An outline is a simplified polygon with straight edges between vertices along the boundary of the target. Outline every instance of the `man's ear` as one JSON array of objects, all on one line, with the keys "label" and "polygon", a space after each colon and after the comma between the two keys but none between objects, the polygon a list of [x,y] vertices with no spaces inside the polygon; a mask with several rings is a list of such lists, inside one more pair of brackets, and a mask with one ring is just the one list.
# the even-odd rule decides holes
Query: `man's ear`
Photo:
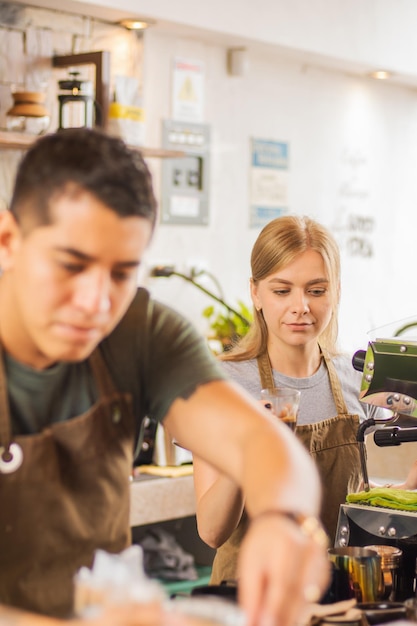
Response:
[{"label": "man's ear", "polygon": [[12,213],[8,210],[0,211],[0,267],[3,273],[13,266],[14,254],[20,245],[21,237],[21,230]]}]

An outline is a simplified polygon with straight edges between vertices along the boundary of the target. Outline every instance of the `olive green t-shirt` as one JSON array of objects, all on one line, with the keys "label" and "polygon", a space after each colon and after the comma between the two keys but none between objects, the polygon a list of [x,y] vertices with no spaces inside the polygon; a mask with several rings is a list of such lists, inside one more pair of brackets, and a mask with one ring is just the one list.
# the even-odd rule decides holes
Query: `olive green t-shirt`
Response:
[{"label": "olive green t-shirt", "polygon": [[[164,418],[174,400],[179,397],[186,398],[201,384],[215,380],[225,379],[225,375],[210,352],[205,340],[190,323],[172,309],[152,300],[145,289],[140,288],[124,317],[111,334],[101,342],[100,347],[111,376],[118,391],[131,393],[138,432],[144,416],[160,421]],[[40,431],[51,423],[68,420],[87,411],[96,401],[98,393],[88,360],[74,363],[60,362],[43,371],[37,371],[18,362],[6,354],[5,364],[13,434],[32,434]]]}]

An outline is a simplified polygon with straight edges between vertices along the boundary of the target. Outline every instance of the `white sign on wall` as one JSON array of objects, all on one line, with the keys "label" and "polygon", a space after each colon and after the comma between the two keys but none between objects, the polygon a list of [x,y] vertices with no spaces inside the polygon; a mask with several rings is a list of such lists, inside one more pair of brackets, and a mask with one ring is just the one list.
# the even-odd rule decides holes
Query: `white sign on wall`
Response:
[{"label": "white sign on wall", "polygon": [[175,58],[173,66],[172,95],[172,119],[198,123],[203,121],[204,111],[204,64],[200,61],[193,60],[182,58]]}]

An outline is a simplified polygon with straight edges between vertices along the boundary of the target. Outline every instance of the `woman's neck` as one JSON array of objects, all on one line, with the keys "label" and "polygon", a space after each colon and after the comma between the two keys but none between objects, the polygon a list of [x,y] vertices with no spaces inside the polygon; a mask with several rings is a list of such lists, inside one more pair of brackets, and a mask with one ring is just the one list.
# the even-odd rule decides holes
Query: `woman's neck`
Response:
[{"label": "woman's neck", "polygon": [[274,346],[268,345],[268,353],[272,368],[276,371],[287,376],[297,378],[305,378],[311,376],[317,372],[320,366],[322,355],[318,344],[311,346],[301,345],[303,346],[284,346]]}]

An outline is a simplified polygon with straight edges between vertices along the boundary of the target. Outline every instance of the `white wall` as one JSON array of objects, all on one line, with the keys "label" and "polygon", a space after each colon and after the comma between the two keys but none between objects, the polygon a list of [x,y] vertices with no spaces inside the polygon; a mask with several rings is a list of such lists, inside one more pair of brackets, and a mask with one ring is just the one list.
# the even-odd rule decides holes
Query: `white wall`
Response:
[{"label": "white wall", "polygon": [[[179,1],[175,16],[165,0],[152,1],[155,16],[188,24],[187,36],[158,25],[145,33],[143,78],[147,146],[160,146],[162,120],[171,118],[171,66],[176,55],[205,62],[205,120],[212,128],[210,203],[209,226],[176,226],[160,224],[148,255],[143,279],[156,297],[172,304],[190,318],[204,332],[206,327],[200,313],[211,301],[180,278],[147,279],[146,268],[158,262],[171,262],[182,272],[192,264],[203,265],[221,281],[229,304],[235,305],[239,299],[249,302],[249,252],[259,231],[248,226],[249,141],[252,137],[288,141],[290,149],[289,211],[317,218],[333,230],[342,249],[343,276],[340,333],[341,345],[352,351],[365,346],[368,329],[417,313],[414,295],[414,232],[416,228],[417,96],[413,86],[372,82],[361,73],[354,74],[355,65],[387,60],[389,66],[414,73],[411,34],[413,21],[412,6],[408,0],[364,0],[358,13],[351,8],[359,3],[339,0],[336,13],[333,0],[298,0],[288,4],[277,0],[271,13],[260,10],[267,0],[261,0],[255,21],[248,2],[237,13],[235,0],[225,1],[222,21],[214,10],[208,15],[185,0]],[[56,11],[39,16],[34,8],[24,13],[24,23],[2,29],[0,35],[3,62],[0,66],[0,116],[4,117],[12,81],[34,67],[37,53],[46,68],[49,54],[85,50],[92,46],[113,45],[109,38],[120,37],[120,29],[102,26],[83,17],[82,24]],[[249,37],[252,19],[252,41],[248,43],[249,69],[245,77],[230,77],[226,70],[226,33],[234,30],[234,38]],[[124,64],[118,57],[117,69],[142,76],[142,48],[132,44],[131,35]],[[0,195],[6,199],[17,154],[3,152],[0,156]],[[157,191],[160,195],[161,160],[150,159]],[[348,73],[334,67],[342,61],[352,63]],[[275,47],[264,45],[270,32],[275,32]],[[275,30],[260,28],[267,21],[278,24]],[[308,22],[315,10],[309,37],[305,36]],[[57,102],[54,90],[48,99],[52,107]],[[204,37],[194,28],[206,26]],[[208,278],[203,284],[216,289]],[[345,35],[340,35],[341,24],[345,25]],[[48,68],[50,80],[57,81]],[[18,66],[20,74],[10,70]]]},{"label": "white wall", "polygon": [[[230,77],[226,70],[226,49],[218,44],[211,44],[149,30],[146,35],[144,77],[148,144],[157,145],[160,140],[161,120],[170,117],[171,62],[176,55],[204,61],[206,69],[206,121],[212,128],[210,222],[208,227],[159,225],[147,263],[174,262],[179,270],[186,268],[191,260],[201,259],[220,280],[231,305],[241,298],[248,302],[249,255],[251,247],[259,231],[248,227],[249,142],[251,137],[288,141],[290,148],[289,210],[294,213],[307,214],[323,222],[335,233],[342,250],[343,277],[340,328],[341,346],[353,351],[366,345],[368,329],[417,313],[414,291],[416,279],[413,275],[417,197],[416,169],[417,157],[417,96],[414,89],[375,82],[369,79],[294,61],[278,52],[249,49],[250,69],[245,77]],[[155,296],[173,304],[203,328],[200,312],[210,301],[188,284],[174,277],[169,279],[153,279],[147,282]],[[160,163],[151,162],[157,188],[159,184]],[[372,256],[357,254],[359,248]]]},{"label": "white wall", "polygon": [[[364,69],[382,65],[409,78],[417,75],[417,41],[415,36],[416,6],[415,0],[256,0],[213,0],[204,3],[193,0],[117,0],[65,0],[65,10],[77,12],[82,15],[100,16],[111,21],[129,16],[150,17],[156,19],[159,25],[166,24],[188,30],[191,36],[223,38],[229,42],[259,42],[322,57],[335,64],[353,64]],[[56,0],[36,0],[37,5],[56,9]]]}]

